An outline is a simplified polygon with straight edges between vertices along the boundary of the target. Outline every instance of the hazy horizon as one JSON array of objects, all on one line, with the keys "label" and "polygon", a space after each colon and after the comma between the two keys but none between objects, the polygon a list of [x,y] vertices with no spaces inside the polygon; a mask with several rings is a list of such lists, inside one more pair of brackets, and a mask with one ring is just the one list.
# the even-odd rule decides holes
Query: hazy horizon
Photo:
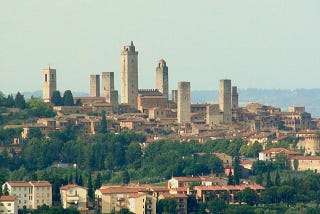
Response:
[{"label": "hazy horizon", "polygon": [[169,68],[169,90],[177,88],[177,81],[191,81],[191,90],[218,90],[219,79],[228,78],[240,88],[275,89],[315,89],[320,88],[318,81],[320,77],[320,30],[318,26],[320,22],[320,1],[274,0],[248,1],[204,1],[192,2],[164,0],[160,2],[141,1],[87,1],[83,0],[73,1],[21,1],[13,0],[0,2],[1,20],[0,49],[0,90],[6,94],[10,93],[42,90],[42,69],[50,66],[57,69],[58,90],[62,91],[67,90],[89,92],[89,75],[108,71],[115,72],[115,86],[119,91],[120,67],[120,50],[133,40],[139,55],[139,88],[155,88],[155,68],[158,60],[164,57]]}]

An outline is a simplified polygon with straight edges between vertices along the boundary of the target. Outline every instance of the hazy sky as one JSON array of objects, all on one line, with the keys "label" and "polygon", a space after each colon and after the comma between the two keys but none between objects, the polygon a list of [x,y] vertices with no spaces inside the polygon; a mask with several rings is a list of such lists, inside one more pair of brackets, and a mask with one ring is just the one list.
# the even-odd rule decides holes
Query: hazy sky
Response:
[{"label": "hazy sky", "polygon": [[139,88],[155,88],[155,68],[158,60],[164,57],[169,68],[169,90],[176,88],[178,81],[190,81],[192,90],[211,90],[218,89],[218,81],[222,78],[229,78],[240,88],[320,88],[320,0],[252,0],[226,0],[189,1],[183,0],[133,1],[89,0],[85,1],[75,0],[61,0],[53,1],[35,0],[23,1],[11,0],[7,1],[3,0],[0,4],[0,91],[8,92],[40,90],[42,86],[42,69],[49,65],[57,69],[58,90],[67,90],[89,92],[89,75],[109,71],[115,72],[116,88],[120,89],[119,83],[120,75],[120,53],[123,47],[133,41],[139,53]]}]

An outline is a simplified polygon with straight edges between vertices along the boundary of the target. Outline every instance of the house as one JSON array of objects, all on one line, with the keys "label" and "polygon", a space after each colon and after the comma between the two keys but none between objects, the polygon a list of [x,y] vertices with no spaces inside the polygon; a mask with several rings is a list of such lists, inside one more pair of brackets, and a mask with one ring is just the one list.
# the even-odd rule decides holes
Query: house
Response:
[{"label": "house", "polygon": [[293,156],[288,159],[289,165],[292,170],[302,171],[309,170],[316,172],[314,173],[319,173],[320,171],[320,156]]},{"label": "house", "polygon": [[2,185],[2,187],[3,191],[6,187],[8,189],[9,195],[18,197],[17,198],[18,204],[18,208],[21,209],[25,206],[26,208],[31,209],[37,209],[38,206],[46,205],[48,206],[52,206],[52,185],[47,181],[28,181],[30,182],[22,181],[8,181]]},{"label": "house", "polygon": [[13,196],[0,196],[0,213],[11,214],[18,214],[18,208],[17,201],[17,197]]},{"label": "house", "polygon": [[200,177],[172,177],[168,182],[168,188],[173,189],[180,187],[190,187],[190,185],[194,182],[202,183],[200,182],[202,181]]},{"label": "house", "polygon": [[205,202],[211,200],[215,197],[221,197],[223,193],[224,194],[227,195],[229,201],[233,203],[235,201],[234,197],[236,193],[241,191],[247,188],[253,189],[257,194],[260,194],[263,189],[264,191],[264,187],[261,186],[256,184],[246,185],[242,184],[244,185],[224,185],[218,186],[220,185],[212,186],[197,186],[194,188],[196,192],[196,198],[198,201]]},{"label": "house", "polygon": [[134,193],[129,195],[129,210],[134,213],[141,214],[156,214],[156,205],[157,201],[156,198],[148,194],[144,193]]},{"label": "house", "polygon": [[[122,208],[126,208],[130,209],[130,195],[132,198],[133,194],[144,193],[148,192],[147,188],[143,187],[139,187],[119,186],[102,186],[101,188],[96,190],[95,193],[96,203],[101,209],[102,213],[110,213],[116,211],[116,212],[121,210]],[[146,204],[146,199],[145,202]]]},{"label": "house", "polygon": [[77,208],[79,210],[86,210],[87,208],[87,188],[73,184],[67,184],[69,185],[65,185],[60,188],[61,202],[62,207],[66,209],[66,208],[73,207]]},{"label": "house", "polygon": [[177,203],[176,210],[175,214],[187,214],[187,195],[185,194],[173,194],[167,193],[163,193],[159,196],[159,200],[167,198],[171,198],[175,199]]},{"label": "house", "polygon": [[282,153],[286,155],[288,157],[300,155],[302,154],[299,152],[294,151],[285,149],[283,148],[272,148],[267,150],[259,152],[259,160],[266,161],[274,161],[277,154]]}]

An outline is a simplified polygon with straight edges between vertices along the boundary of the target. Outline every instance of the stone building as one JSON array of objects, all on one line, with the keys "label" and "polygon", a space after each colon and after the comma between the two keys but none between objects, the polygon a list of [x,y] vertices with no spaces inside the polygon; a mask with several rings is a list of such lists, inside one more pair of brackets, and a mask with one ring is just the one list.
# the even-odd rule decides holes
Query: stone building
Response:
[{"label": "stone building", "polygon": [[90,97],[100,97],[100,75],[90,75]]},{"label": "stone building", "polygon": [[211,104],[213,105],[208,105],[206,111],[206,124],[210,125],[211,126],[220,124],[223,118],[223,116],[222,112],[220,112],[219,104]]},{"label": "stone building", "polygon": [[178,96],[177,113],[177,117],[178,123],[190,123],[191,121],[191,112],[190,114],[191,109],[190,92],[190,82],[178,82]]},{"label": "stone building", "polygon": [[238,97],[237,86],[232,86],[231,99],[231,103],[232,109],[237,109],[239,107],[238,102]]},{"label": "stone building", "polygon": [[132,41],[131,40],[131,44],[123,47],[123,49],[121,53],[121,74],[120,72],[121,78],[121,103],[125,103],[130,105],[133,108],[137,108],[138,85],[138,53],[135,49],[135,47]]},{"label": "stone building", "polygon": [[176,103],[177,103],[178,99],[178,90],[172,90],[172,101]]},{"label": "stone building", "polygon": [[156,89],[158,89],[163,95],[164,96],[168,98],[168,68],[164,59],[161,59],[158,63],[157,67],[156,68]]},{"label": "stone building", "polygon": [[50,102],[53,92],[57,90],[57,82],[56,73],[56,69],[53,69],[49,67],[50,68],[44,69],[43,70],[43,98],[44,102]]},{"label": "stone building", "polygon": [[219,93],[219,107],[221,112],[223,112],[223,122],[224,124],[228,124],[232,123],[232,115],[231,96],[231,80],[227,79],[222,79],[220,80]]},{"label": "stone building", "polygon": [[164,109],[167,107],[167,103],[168,103],[167,97],[163,96],[163,94],[159,91],[156,89],[139,89],[138,93],[137,104],[137,109],[141,111],[143,113],[148,114],[148,110],[152,108],[158,107]]},{"label": "stone building", "polygon": [[104,97],[105,97],[107,103],[113,104],[112,105],[114,114],[118,112],[118,91],[116,90],[114,90],[114,72],[102,72],[102,92],[101,96]]}]

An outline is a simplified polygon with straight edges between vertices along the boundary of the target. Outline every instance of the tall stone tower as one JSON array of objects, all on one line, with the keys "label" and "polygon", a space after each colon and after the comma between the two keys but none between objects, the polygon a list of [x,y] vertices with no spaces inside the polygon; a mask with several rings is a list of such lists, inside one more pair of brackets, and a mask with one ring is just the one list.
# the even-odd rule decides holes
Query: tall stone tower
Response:
[{"label": "tall stone tower", "polygon": [[121,103],[126,103],[130,105],[132,107],[137,108],[138,85],[138,53],[135,49],[135,47],[132,41],[131,40],[131,44],[123,47],[121,54]]},{"label": "tall stone tower", "polygon": [[223,114],[223,123],[228,124],[232,123],[232,119],[231,100],[231,80],[227,79],[222,79],[220,80],[219,95],[219,107],[221,112],[222,110]]},{"label": "tall stone tower", "polygon": [[178,94],[177,111],[177,115],[178,123],[189,123],[191,120],[191,112],[190,114],[191,109],[190,92],[190,82],[178,82]]},{"label": "tall stone tower", "polygon": [[176,103],[177,103],[178,99],[178,90],[172,90],[172,101]]},{"label": "tall stone tower", "polygon": [[53,92],[57,90],[57,82],[56,73],[56,69],[53,69],[49,67],[50,68],[44,69],[43,70],[43,98],[44,102],[50,102]]},{"label": "tall stone tower", "polygon": [[90,75],[90,97],[100,97],[100,75]]},{"label": "tall stone tower", "polygon": [[238,97],[237,86],[232,86],[232,92],[231,94],[232,98],[231,103],[232,109],[237,109],[238,107]]},{"label": "tall stone tower", "polygon": [[156,89],[158,89],[162,94],[168,98],[168,68],[164,59],[161,59],[158,63],[157,67],[156,68]]},{"label": "tall stone tower", "polygon": [[106,98],[106,102],[111,103],[111,91],[115,90],[114,89],[114,72],[102,72],[102,91],[101,96]]}]

